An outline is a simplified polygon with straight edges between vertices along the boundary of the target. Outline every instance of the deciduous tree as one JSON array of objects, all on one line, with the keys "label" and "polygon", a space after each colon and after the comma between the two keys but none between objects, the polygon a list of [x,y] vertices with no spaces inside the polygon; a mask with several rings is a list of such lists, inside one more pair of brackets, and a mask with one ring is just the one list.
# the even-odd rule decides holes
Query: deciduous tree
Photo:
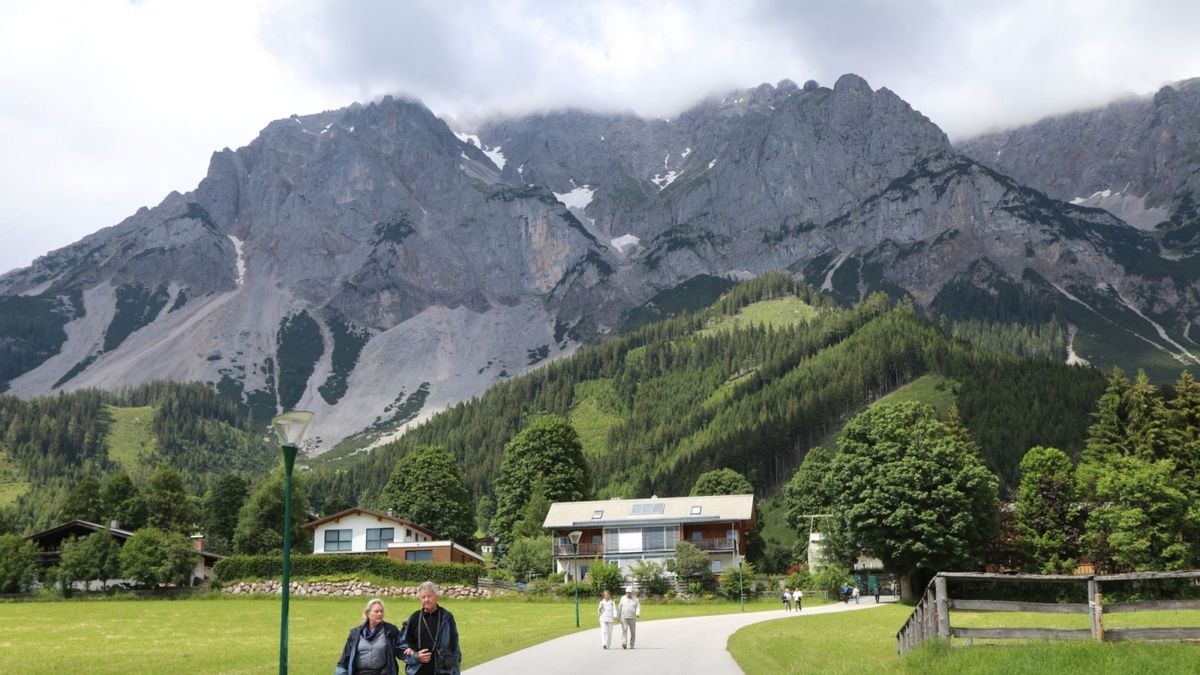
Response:
[{"label": "deciduous tree", "polygon": [[437,446],[422,446],[405,455],[396,465],[377,502],[380,509],[392,509],[397,517],[409,520],[469,548],[473,547],[474,521],[469,494],[466,489],[459,466],[452,456]]},{"label": "deciduous tree", "polygon": [[754,490],[749,481],[741,474],[729,468],[723,468],[701,474],[697,479],[690,493],[691,496],[729,495],[753,494]]},{"label": "deciduous tree", "polygon": [[122,547],[119,556],[122,574],[143,586],[154,588],[163,585],[187,586],[198,555],[185,535],[149,527],[138,531]]},{"label": "deciduous tree", "polygon": [[1015,515],[1018,543],[1029,570],[1035,573],[1046,574],[1070,573],[1075,567],[1080,550],[1082,531],[1082,514],[1079,507],[1080,493],[1075,481],[1074,467],[1069,457],[1059,449],[1037,446],[1028,451],[1020,463],[1021,479],[1015,505]]},{"label": "deciduous tree", "polygon": [[914,402],[872,407],[849,422],[838,439],[839,452],[832,467],[838,491],[834,503],[835,527],[843,548],[857,546],[900,574],[910,593],[914,575],[930,575],[940,570],[968,567],[979,559],[996,532],[997,480],[971,448],[964,447],[960,435],[935,417],[933,408]]}]

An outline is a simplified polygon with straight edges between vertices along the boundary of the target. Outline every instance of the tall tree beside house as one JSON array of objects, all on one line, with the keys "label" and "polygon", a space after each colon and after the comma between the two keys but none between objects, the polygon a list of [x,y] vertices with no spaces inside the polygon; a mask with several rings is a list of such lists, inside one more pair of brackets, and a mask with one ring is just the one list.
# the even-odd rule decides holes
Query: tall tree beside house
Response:
[{"label": "tall tree beside house", "polygon": [[488,494],[481,494],[476,501],[476,525],[479,532],[486,536],[491,532],[491,523],[495,513],[495,502]]},{"label": "tall tree beside house", "polygon": [[1078,561],[1081,542],[1083,515],[1079,507],[1079,493],[1072,462],[1066,454],[1058,449],[1038,446],[1029,450],[1020,463],[1021,479],[1015,504],[1015,520],[1018,542],[1026,567],[1030,572],[1042,574],[1057,574],[1070,573]]},{"label": "tall tree beside house", "polygon": [[63,543],[59,567],[58,578],[65,589],[70,587],[73,583],[98,581],[102,583],[110,579],[118,578],[121,574],[121,566],[119,557],[121,548],[109,531],[103,530],[92,534],[81,540],[70,540]]},{"label": "tall tree beside house", "polygon": [[198,556],[187,537],[179,533],[165,531],[151,526],[137,531],[122,547],[119,556],[123,576],[134,580],[141,586],[153,588],[163,585],[183,586],[188,584]]},{"label": "tall tree beside house", "polygon": [[190,534],[190,530],[195,527],[197,520],[193,497],[185,482],[183,475],[176,469],[166,464],[161,464],[155,470],[148,481],[144,494],[147,510],[147,522],[149,526],[165,530]]},{"label": "tall tree beside house", "polygon": [[839,490],[833,504],[834,545],[844,552],[853,545],[880,559],[886,567],[902,575],[902,593],[910,597],[915,577],[928,577],[940,570],[969,567],[979,560],[996,533],[998,481],[971,447],[965,447],[960,435],[936,417],[932,407],[913,402],[873,407],[848,422],[838,439],[839,451],[833,463],[833,475]]},{"label": "tall tree beside house", "polygon": [[500,474],[496,482],[496,511],[491,528],[499,536],[496,546],[497,554],[502,557],[506,547],[504,535],[513,531],[533,491],[534,481],[540,478],[544,481],[545,495],[551,502],[578,501],[586,498],[590,491],[589,473],[578,434],[565,418],[548,415],[538,417],[511,439],[505,447],[501,463]]},{"label": "tall tree beside house", "polygon": [[521,519],[517,523],[514,531],[515,537],[526,537],[530,538],[539,537],[546,534],[543,524],[551,506],[551,501],[545,496],[545,484],[543,479],[538,478],[534,483],[531,495],[523,510]]},{"label": "tall tree beside house", "polygon": [[381,510],[392,509],[396,517],[408,520],[435,532],[441,537],[452,540],[468,548],[473,548],[474,518],[471,502],[458,464],[449,453],[437,446],[421,446],[404,456],[396,465],[388,481],[377,500],[376,506]]},{"label": "tall tree beside house", "polygon": [[811,517],[830,513],[837,490],[832,474],[834,453],[826,448],[819,446],[809,450],[800,466],[782,490],[789,525],[802,535],[802,541],[807,542],[807,537],[812,526]]},{"label": "tall tree beside house", "polygon": [[206,548],[215,552],[222,553],[230,551],[238,519],[238,515],[249,494],[247,481],[238,474],[231,473],[220,477],[205,495],[202,501],[201,516]]},{"label": "tall tree beside house", "polygon": [[733,495],[745,494],[752,494],[754,490],[752,485],[741,473],[729,468],[722,468],[703,473],[697,479],[690,493],[691,496]]},{"label": "tall tree beside house", "polygon": [[[233,539],[233,549],[235,553],[260,554],[281,552],[283,543],[282,526],[284,519],[284,502],[283,495],[285,484],[282,468],[277,468],[253,491],[239,513]],[[292,530],[291,539],[293,551],[311,550],[311,543],[307,531],[302,529],[308,510],[306,481],[303,475],[293,477],[291,510],[292,518]]]},{"label": "tall tree beside house", "polygon": [[38,565],[38,555],[34,544],[15,534],[0,534],[0,593],[19,593],[27,591],[32,585],[36,577]]},{"label": "tall tree beside house", "polygon": [[115,520],[120,528],[133,531],[145,526],[147,517],[147,506],[140,490],[127,473],[122,471],[110,475],[105,481],[100,493],[101,516],[104,522],[100,523],[106,525]]},{"label": "tall tree beside house", "polygon": [[71,490],[62,506],[61,520],[68,520],[80,519],[90,522],[97,522],[103,518],[101,503],[101,483],[95,475],[88,475],[78,482]]}]

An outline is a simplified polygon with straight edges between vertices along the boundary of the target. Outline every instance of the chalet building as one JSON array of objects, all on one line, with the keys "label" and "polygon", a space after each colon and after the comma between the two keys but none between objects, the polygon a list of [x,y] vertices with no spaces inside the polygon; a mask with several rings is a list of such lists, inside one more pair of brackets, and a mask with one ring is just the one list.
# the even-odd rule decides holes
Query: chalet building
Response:
[{"label": "chalet building", "polygon": [[[66,541],[79,540],[98,532],[108,532],[122,547],[135,533],[115,526],[109,527],[83,520],[77,519],[27,536],[25,539],[33,542],[38,549],[40,566],[43,570],[60,565],[63,545]],[[190,538],[197,552],[197,562],[192,574],[193,585],[209,580],[213,577],[213,565],[224,556],[203,550],[203,536],[197,535]],[[126,583],[126,580],[109,580],[105,585],[120,583]]]},{"label": "chalet building", "polygon": [[446,562],[484,564],[484,559],[473,551],[451,541],[439,539],[436,533],[412,522],[360,508],[351,508],[305,524],[303,528],[313,533],[313,554],[371,554],[386,555],[396,560],[419,562]]},{"label": "chalet building", "polygon": [[746,552],[747,533],[757,528],[753,494],[744,495],[627,499],[578,502],[560,502],[552,504],[543,525],[552,531],[556,571],[573,577],[576,553],[568,536],[573,531],[581,532],[577,551],[580,578],[585,578],[591,561],[599,559],[607,564],[616,563],[627,575],[631,565],[642,560],[662,563],[673,557],[677,541],[684,540],[709,553],[714,575],[736,567]]}]

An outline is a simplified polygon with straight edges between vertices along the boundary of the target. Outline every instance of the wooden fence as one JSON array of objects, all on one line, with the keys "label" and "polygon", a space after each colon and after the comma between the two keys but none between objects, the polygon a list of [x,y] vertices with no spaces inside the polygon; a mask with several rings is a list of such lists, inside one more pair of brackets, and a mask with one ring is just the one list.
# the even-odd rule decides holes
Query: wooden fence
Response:
[{"label": "wooden fence", "polygon": [[[1157,627],[1105,629],[1103,618],[1106,613],[1200,609],[1200,600],[1165,600],[1112,603],[1105,604],[1101,587],[1103,583],[1173,579],[1199,579],[1200,571],[1150,572],[1104,575],[1053,575],[962,573],[939,573],[928,585],[923,596],[897,635],[898,653],[902,656],[929,639],[966,638],[969,645],[975,638],[1002,639],[1037,639],[1114,641],[1131,640],[1200,640],[1200,627]],[[951,597],[948,588],[949,582],[956,579],[973,581],[1071,583],[1086,584],[1087,603],[1057,603],[975,599]],[[1062,614],[1088,614],[1091,621],[1090,629],[1060,629],[1029,627],[964,628],[954,627],[951,622],[952,610],[1003,612],[1028,612]]]}]

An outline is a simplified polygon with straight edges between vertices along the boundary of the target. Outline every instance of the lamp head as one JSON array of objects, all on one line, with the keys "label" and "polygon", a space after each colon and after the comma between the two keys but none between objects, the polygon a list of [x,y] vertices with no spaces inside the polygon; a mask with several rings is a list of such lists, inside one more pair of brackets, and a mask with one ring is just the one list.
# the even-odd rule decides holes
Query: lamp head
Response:
[{"label": "lamp head", "polygon": [[577,545],[579,542],[582,535],[581,531],[576,530],[569,533],[568,535],[569,539],[573,545]]},{"label": "lamp head", "polygon": [[313,412],[303,411],[289,411],[273,418],[272,426],[280,445],[294,447],[298,446],[314,416]]}]

